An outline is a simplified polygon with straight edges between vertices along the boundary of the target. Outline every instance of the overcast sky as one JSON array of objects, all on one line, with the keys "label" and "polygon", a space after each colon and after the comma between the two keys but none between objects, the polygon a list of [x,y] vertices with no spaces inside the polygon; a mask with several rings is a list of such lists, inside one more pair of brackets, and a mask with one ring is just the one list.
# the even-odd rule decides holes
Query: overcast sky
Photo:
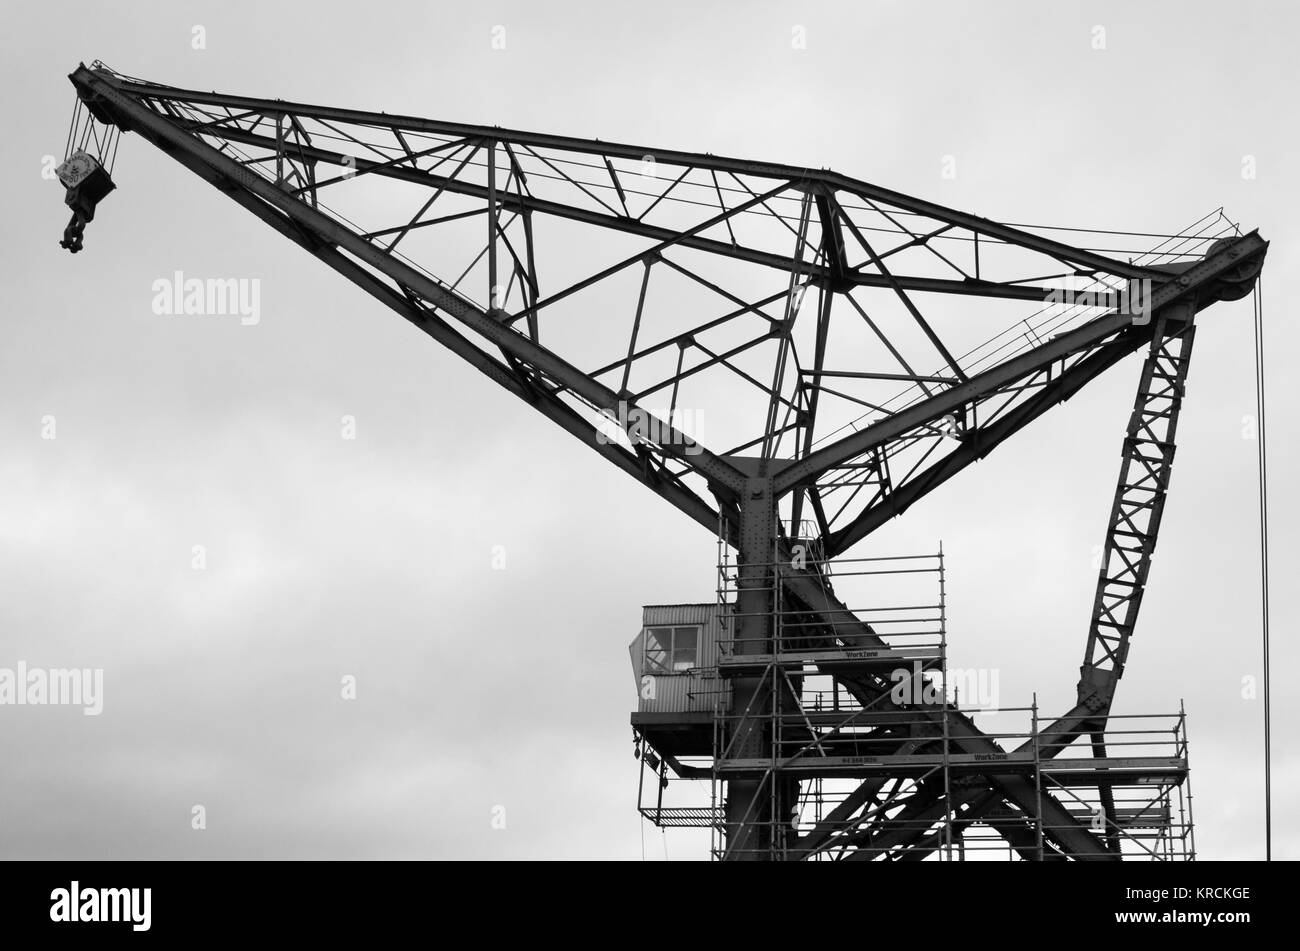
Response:
[{"label": "overcast sky", "polygon": [[[46,155],[61,157],[74,94],[65,74],[97,57],[124,73],[167,84],[833,168],[877,184],[1000,220],[1170,233],[1217,207],[1272,242],[1265,273],[1271,407],[1275,855],[1300,858],[1300,752],[1295,741],[1294,492],[1299,462],[1291,432],[1300,383],[1285,362],[1300,341],[1292,320],[1298,279],[1296,10],[1284,4],[1141,3],[658,3],[290,4],[175,3],[29,4],[9,11],[0,73],[6,93],[1,257],[7,299],[0,341],[0,665],[104,668],[104,711],[0,706],[0,857],[704,858],[707,838],[640,827],[628,716],[636,701],[626,653],[644,604],[712,600],[715,550],[710,535],[136,136],[123,137],[111,194],[74,258],[57,246],[67,216],[59,184],[41,177]],[[1187,702],[1198,849],[1204,859],[1263,855],[1262,703],[1243,697],[1242,678],[1261,675],[1255,464],[1251,302],[1216,304],[1200,321],[1168,510],[1116,710],[1163,714]],[[999,669],[1002,703],[1062,712],[1072,703],[1096,578],[1092,550],[1102,539],[1139,363],[1133,358],[870,538],[861,553],[948,552],[951,663]],[[175,272],[261,281],[261,322],[169,319],[152,313],[153,282]],[[339,438],[342,416],[356,417],[357,438]],[[340,698],[340,679],[356,677],[356,701]],[[193,806],[206,807],[207,829],[191,829]],[[193,546],[205,546],[207,570],[193,570]],[[957,157],[956,179],[940,177],[946,155]],[[807,49],[791,49],[794,27],[806,29]]]}]

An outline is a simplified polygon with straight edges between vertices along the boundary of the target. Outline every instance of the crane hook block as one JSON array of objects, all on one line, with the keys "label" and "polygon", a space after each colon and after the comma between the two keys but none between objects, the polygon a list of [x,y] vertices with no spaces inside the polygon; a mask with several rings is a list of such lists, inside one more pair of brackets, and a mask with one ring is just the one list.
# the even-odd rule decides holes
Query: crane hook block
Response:
[{"label": "crane hook block", "polygon": [[71,208],[73,213],[60,245],[74,254],[83,248],[82,234],[86,224],[93,220],[96,205],[116,187],[108,172],[98,160],[85,151],[79,150],[72,153],[56,170],[57,177],[66,188],[65,203]]}]

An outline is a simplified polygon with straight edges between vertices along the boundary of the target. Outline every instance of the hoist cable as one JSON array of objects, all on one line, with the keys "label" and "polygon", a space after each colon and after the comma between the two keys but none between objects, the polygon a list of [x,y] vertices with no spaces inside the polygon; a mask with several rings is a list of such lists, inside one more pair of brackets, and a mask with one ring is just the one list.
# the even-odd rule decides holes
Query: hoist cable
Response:
[{"label": "hoist cable", "polygon": [[1271,716],[1270,671],[1269,583],[1267,480],[1266,424],[1265,417],[1265,389],[1262,287],[1262,277],[1257,280],[1254,292],[1254,329],[1258,459],[1259,523],[1263,676],[1265,836],[1266,860],[1271,862]]}]

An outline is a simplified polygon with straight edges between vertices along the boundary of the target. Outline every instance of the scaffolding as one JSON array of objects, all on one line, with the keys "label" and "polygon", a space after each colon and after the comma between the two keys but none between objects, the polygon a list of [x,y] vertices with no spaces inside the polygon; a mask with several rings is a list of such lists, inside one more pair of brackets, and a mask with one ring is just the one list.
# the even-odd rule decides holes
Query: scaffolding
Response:
[{"label": "scaffolding", "polygon": [[[637,805],[643,818],[662,828],[709,829],[713,857],[735,856],[735,840],[723,807],[728,783],[739,778],[760,781],[764,814],[733,817],[730,824],[760,825],[762,858],[790,860],[1056,860],[1064,857],[1051,843],[1055,829],[1040,806],[1031,817],[998,791],[1009,776],[1028,782],[1040,802],[1047,796],[1064,806],[1064,821],[1083,825],[1118,858],[1169,861],[1195,858],[1185,715],[1110,715],[1100,732],[1093,723],[1078,731],[1046,730],[1038,706],[1000,707],[995,672],[949,670],[944,553],[828,560],[804,532],[782,525],[785,558],[766,565],[772,586],[769,642],[747,642],[738,635],[738,571],[726,544],[719,542],[716,669],[697,670],[699,689],[711,689],[711,710],[633,722],[636,752],[643,765]],[[875,637],[869,644],[858,634],[810,618],[806,607],[783,600],[782,572],[786,566],[814,574]],[[715,685],[739,676],[761,677],[769,702],[741,707]],[[954,736],[977,721],[998,752],[970,752]],[[736,738],[761,729],[763,755],[739,751]]]}]

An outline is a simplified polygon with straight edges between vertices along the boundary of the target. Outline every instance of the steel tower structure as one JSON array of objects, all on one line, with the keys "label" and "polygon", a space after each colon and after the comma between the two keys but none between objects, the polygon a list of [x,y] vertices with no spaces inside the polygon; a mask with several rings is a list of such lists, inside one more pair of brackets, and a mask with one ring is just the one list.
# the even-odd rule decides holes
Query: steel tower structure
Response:
[{"label": "steel tower structure", "polygon": [[[904,755],[924,756],[942,738],[943,754],[967,763],[961,787],[917,780],[904,805],[911,824],[873,827],[868,807],[888,777],[914,775],[904,764],[863,770],[838,819],[865,810],[840,840],[844,849],[870,842],[870,856],[924,856],[936,848],[931,821],[980,815],[1025,858],[1115,859],[1120,816],[1106,794],[1125,763],[1106,756],[1104,733],[1143,596],[1165,500],[1197,313],[1215,302],[1248,295],[1268,247],[1257,233],[1194,231],[1173,251],[1140,262],[1059,240],[1060,230],[1011,225],[954,210],[830,171],[403,116],[181,89],[131,78],[97,63],[70,74],[88,125],[136,133],[408,321],[732,547],[738,562],[733,637],[747,657],[778,653],[779,611],[798,612],[805,636],[830,648],[887,649],[883,636],[837,598],[829,576],[791,551],[804,522],[823,558],[836,558],[1131,354],[1143,353],[1074,708],[1032,736],[1040,763],[1080,738],[1093,744],[1096,783],[1108,816],[1100,833],[1027,775],[1010,752],[958,711],[892,701],[886,676],[869,667],[837,671],[838,684],[869,709],[880,738],[910,736]],[[807,776],[771,755],[773,721],[798,707],[797,687],[741,662],[727,673],[732,696],[722,826],[730,858],[796,858],[815,852],[832,832],[815,829],[795,839],[785,828]],[[1029,303],[1035,315],[986,341],[979,320],[1009,323]],[[686,425],[689,406],[711,412],[709,436]]]}]

